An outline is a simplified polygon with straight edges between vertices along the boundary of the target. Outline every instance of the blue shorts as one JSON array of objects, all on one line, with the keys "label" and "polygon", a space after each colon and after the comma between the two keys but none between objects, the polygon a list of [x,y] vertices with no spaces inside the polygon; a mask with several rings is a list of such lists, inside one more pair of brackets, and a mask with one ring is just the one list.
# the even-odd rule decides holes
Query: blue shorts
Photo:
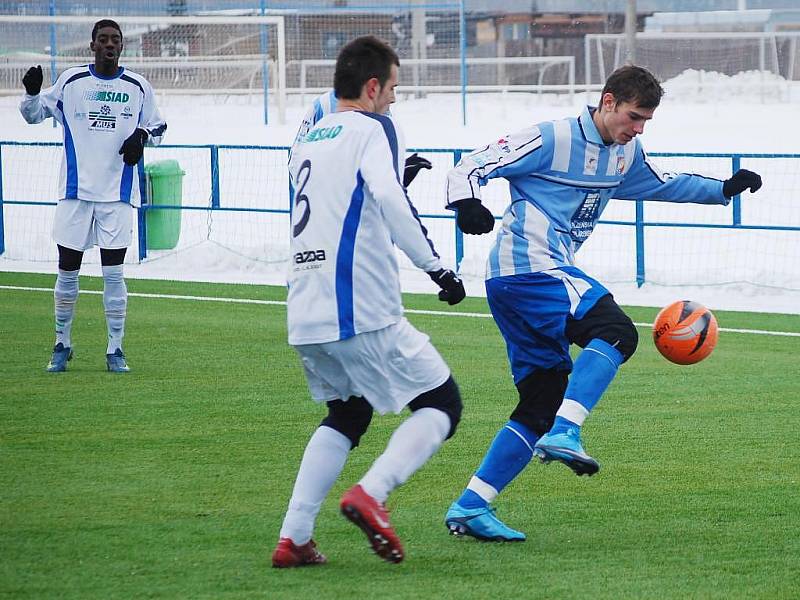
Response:
[{"label": "blue shorts", "polygon": [[571,371],[572,361],[569,352],[569,342],[565,330],[569,318],[579,320],[604,296],[610,293],[604,286],[575,267],[563,267],[546,271],[497,277],[486,280],[487,300],[494,319],[506,343],[514,382],[518,383],[537,369],[555,369]]}]

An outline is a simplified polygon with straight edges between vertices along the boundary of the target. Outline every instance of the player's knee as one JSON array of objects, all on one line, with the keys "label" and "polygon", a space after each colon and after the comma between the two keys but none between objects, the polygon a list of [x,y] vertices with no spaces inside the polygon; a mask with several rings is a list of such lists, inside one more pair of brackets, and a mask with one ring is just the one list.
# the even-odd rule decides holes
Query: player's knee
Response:
[{"label": "player's knee", "polygon": [[372,418],[374,408],[362,397],[353,396],[346,401],[336,400],[327,402],[328,414],[320,423],[337,431],[348,438],[351,443],[351,449],[356,448],[359,444],[361,436],[367,431]]},{"label": "player's knee", "polygon": [[567,325],[567,336],[570,341],[584,347],[594,339],[600,339],[617,349],[623,357],[623,362],[627,360],[635,353],[638,343],[638,333],[635,326],[630,318],[619,306],[609,293],[597,301],[582,319],[569,321]]},{"label": "player's knee", "polygon": [[512,413],[510,418],[515,421],[520,422],[540,436],[544,435],[552,427],[556,413],[562,401],[567,386],[569,371],[554,369],[538,369],[517,384],[519,399],[518,405]]},{"label": "player's knee", "polygon": [[414,411],[424,408],[435,408],[445,413],[448,417],[450,421],[450,428],[445,440],[453,436],[460,421],[463,408],[460,392],[457,385],[451,375],[441,386],[422,394],[409,403],[409,408]]},{"label": "player's knee", "polygon": [[128,248],[108,249],[100,248],[101,266],[112,266],[123,265],[127,249]]},{"label": "player's knee", "polygon": [[625,318],[607,324],[599,329],[595,338],[601,339],[618,350],[623,358],[623,362],[627,361],[635,352],[638,346],[638,332],[632,321],[624,314]]},{"label": "player's knee", "polygon": [[83,251],[74,250],[57,244],[58,254],[58,268],[63,271],[76,271],[80,269],[83,256]]}]

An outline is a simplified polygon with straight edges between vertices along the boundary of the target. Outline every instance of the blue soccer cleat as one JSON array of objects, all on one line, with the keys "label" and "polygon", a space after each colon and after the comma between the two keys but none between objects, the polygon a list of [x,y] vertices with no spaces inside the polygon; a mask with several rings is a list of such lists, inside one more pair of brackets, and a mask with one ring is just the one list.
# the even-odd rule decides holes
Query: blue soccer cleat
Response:
[{"label": "blue soccer cleat", "polygon": [[50,360],[46,368],[47,372],[66,372],[67,362],[72,359],[73,353],[71,347],[66,347],[60,342],[53,347],[53,352]]},{"label": "blue soccer cleat", "polygon": [[495,509],[488,506],[474,509],[464,509],[455,501],[449,508],[445,517],[445,523],[451,535],[460,536],[467,535],[483,541],[509,542],[526,541],[526,535],[507,526],[495,516]]},{"label": "blue soccer cleat", "polygon": [[570,427],[566,433],[552,434],[546,434],[535,443],[534,454],[544,463],[555,461],[561,462],[574,471],[578,476],[585,475],[590,476],[598,472],[600,467],[599,463],[585,452],[580,441],[580,434],[578,428]]},{"label": "blue soccer cleat", "polygon": [[109,372],[120,373],[130,372],[130,369],[126,362],[124,354],[120,348],[117,348],[113,354],[106,354],[107,368]]}]

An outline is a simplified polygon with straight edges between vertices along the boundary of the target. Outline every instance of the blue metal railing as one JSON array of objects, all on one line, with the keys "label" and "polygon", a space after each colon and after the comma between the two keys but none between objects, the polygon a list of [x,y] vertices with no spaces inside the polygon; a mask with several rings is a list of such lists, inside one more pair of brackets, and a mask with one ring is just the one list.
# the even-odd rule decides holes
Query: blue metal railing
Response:
[{"label": "blue metal railing", "polygon": [[[290,184],[287,191],[287,208],[256,208],[225,206],[221,195],[221,181],[224,176],[219,157],[221,150],[247,150],[288,152],[288,146],[234,145],[162,145],[158,148],[205,150],[209,152],[209,179],[211,194],[210,205],[157,205],[147,202],[145,185],[141,185],[143,202],[138,212],[138,240],[139,260],[147,257],[147,240],[146,213],[150,210],[190,210],[269,213],[291,215],[293,192]],[[695,228],[776,231],[800,231],[800,227],[742,223],[740,196],[732,198],[732,218],[730,224],[719,224],[651,221],[645,220],[645,201],[635,200],[635,220],[599,220],[599,224],[630,226],[635,228],[636,264],[636,282],[640,287],[646,280],[645,257],[646,229],[650,227]],[[0,256],[5,250],[3,205],[55,206],[55,200],[47,202],[8,198],[3,188],[4,147],[17,146],[41,146],[60,147],[62,143],[52,142],[28,142],[0,141]],[[667,158],[720,158],[730,160],[732,173],[739,169],[742,159],[800,159],[800,154],[776,153],[750,153],[746,154],[720,153],[650,153],[649,156]],[[455,225],[455,214],[419,214],[422,219],[450,219],[453,223],[456,263],[459,266],[464,256],[464,235]],[[407,151],[429,154],[450,154],[454,165],[470,150],[457,148],[416,148]],[[143,169],[140,162],[140,178],[144,178]]]}]

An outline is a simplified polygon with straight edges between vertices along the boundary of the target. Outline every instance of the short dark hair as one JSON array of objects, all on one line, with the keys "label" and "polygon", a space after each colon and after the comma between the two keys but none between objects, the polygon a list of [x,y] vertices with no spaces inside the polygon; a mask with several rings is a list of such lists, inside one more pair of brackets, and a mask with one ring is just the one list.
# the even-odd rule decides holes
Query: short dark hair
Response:
[{"label": "short dark hair", "polygon": [[400,64],[397,53],[386,43],[374,36],[369,35],[354,39],[342,48],[337,58],[334,77],[334,91],[337,98],[342,99],[356,99],[360,97],[362,88],[369,79],[377,78],[382,87],[391,76],[391,66]]},{"label": "short dark hair", "polygon": [[612,93],[617,103],[625,102],[633,103],[642,108],[655,109],[659,104],[664,91],[659,82],[653,74],[645,68],[633,65],[626,65],[615,70],[608,78],[601,93],[601,99],[607,93]]},{"label": "short dark hair", "polygon": [[103,19],[96,22],[93,27],[92,32],[92,41],[95,41],[99,30],[106,27],[110,27],[114,28],[122,35],[121,29],[119,25],[116,21],[109,19]]}]

